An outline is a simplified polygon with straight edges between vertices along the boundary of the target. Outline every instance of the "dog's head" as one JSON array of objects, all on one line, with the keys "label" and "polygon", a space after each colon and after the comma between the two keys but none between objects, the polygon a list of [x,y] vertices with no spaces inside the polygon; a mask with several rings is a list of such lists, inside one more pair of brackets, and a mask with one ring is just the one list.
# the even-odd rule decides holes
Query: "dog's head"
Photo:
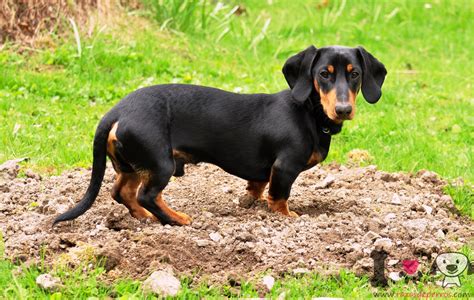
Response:
[{"label": "dog's head", "polygon": [[468,273],[472,274],[472,266],[469,261],[466,255],[461,253],[453,252],[449,252],[447,253],[443,253],[438,255],[435,261],[437,269],[444,275],[448,277],[456,277],[460,275],[468,267]]},{"label": "dog's head", "polygon": [[299,103],[304,103],[308,98],[313,90],[318,94],[325,114],[332,120],[337,123],[353,118],[355,113],[355,104],[357,93],[362,89],[363,96],[370,103],[375,103],[381,98],[381,88],[387,72],[384,65],[362,47],[350,48],[336,46],[317,49],[312,45],[303,51],[289,58],[283,68],[284,75],[291,89],[292,97]]}]

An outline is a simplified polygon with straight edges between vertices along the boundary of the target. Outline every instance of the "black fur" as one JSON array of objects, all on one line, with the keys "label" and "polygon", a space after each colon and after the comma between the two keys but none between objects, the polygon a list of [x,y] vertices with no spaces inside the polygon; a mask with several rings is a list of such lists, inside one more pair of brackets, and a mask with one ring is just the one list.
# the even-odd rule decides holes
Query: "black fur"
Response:
[{"label": "black fur", "polygon": [[[293,182],[301,172],[311,167],[308,161],[313,152],[319,153],[324,161],[328,153],[332,134],[338,133],[342,126],[342,120],[332,120],[324,112],[319,95],[315,90],[313,80],[318,79],[324,92],[336,87],[340,102],[347,101],[345,94],[350,90],[357,92],[361,84],[364,95],[369,102],[376,102],[380,96],[380,89],[386,72],[382,64],[362,48],[327,47],[318,50],[312,46],[288,59],[282,70],[291,89],[274,94],[237,94],[209,87],[176,84],[158,85],[140,89],[127,96],[104,117],[98,126],[94,141],[94,158],[91,182],[86,194],[76,207],[57,217],[55,223],[76,218],[90,208],[98,193],[104,175],[107,137],[113,123],[118,121],[116,153],[120,160],[121,172],[147,170],[151,175],[148,186],[139,191],[138,202],[164,223],[169,222],[154,202],[154,197],[164,189],[172,175],[183,176],[185,163],[207,162],[218,166],[229,173],[249,181],[270,181],[269,194],[275,199],[288,199]],[[329,63],[333,64],[342,75],[324,83],[318,76],[319,68]],[[362,73],[363,79],[352,80],[344,71],[349,62]],[[190,155],[191,161],[173,157],[172,150],[177,150]]]}]

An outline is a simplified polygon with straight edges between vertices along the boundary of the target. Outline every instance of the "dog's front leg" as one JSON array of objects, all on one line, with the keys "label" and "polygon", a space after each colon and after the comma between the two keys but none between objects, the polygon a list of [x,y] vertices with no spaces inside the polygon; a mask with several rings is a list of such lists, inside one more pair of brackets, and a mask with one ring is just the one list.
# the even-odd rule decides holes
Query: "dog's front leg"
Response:
[{"label": "dog's front leg", "polygon": [[296,179],[300,172],[300,171],[296,169],[290,164],[284,164],[277,162],[272,168],[270,179],[269,193],[267,201],[268,202],[268,206],[272,211],[280,213],[289,216],[296,217],[298,216],[294,211],[289,210],[288,203],[288,199],[290,195],[291,187],[293,183]]}]

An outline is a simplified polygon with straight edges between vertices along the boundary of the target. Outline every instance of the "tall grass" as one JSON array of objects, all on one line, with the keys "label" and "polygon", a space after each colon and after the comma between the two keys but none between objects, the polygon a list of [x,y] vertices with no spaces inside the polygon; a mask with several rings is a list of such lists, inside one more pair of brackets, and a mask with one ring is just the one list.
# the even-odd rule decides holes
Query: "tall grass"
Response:
[{"label": "tall grass", "polygon": [[224,25],[229,22],[233,14],[237,10],[238,6],[231,7],[221,2],[217,2],[205,0],[141,0],[145,7],[152,16],[160,25],[161,30],[167,29],[185,33],[197,33],[206,34],[210,32],[216,32],[212,29],[220,28]]}]

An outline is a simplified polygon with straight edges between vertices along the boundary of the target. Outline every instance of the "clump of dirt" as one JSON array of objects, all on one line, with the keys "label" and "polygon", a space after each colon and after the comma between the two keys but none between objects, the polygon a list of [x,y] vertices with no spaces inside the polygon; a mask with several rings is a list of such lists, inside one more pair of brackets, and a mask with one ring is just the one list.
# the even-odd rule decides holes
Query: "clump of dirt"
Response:
[{"label": "clump of dirt", "polygon": [[137,220],[131,217],[125,207],[117,203],[109,196],[114,174],[109,166],[98,200],[88,212],[74,221],[51,227],[53,217],[69,208],[80,199],[88,186],[90,170],[78,169],[45,179],[26,171],[27,177],[0,181],[0,229],[4,235],[6,255],[16,260],[33,260],[38,258],[43,248],[47,250],[46,261],[54,265],[60,257],[72,257],[69,262],[77,262],[81,249],[92,248],[98,257],[106,258],[107,277],[111,279],[124,276],[141,279],[158,269],[170,266],[179,274],[212,281],[223,281],[232,276],[250,277],[270,269],[277,275],[305,272],[313,270],[326,274],[333,274],[342,268],[351,269],[358,274],[372,273],[373,264],[370,254],[375,247],[382,247],[388,251],[389,270],[399,271],[402,259],[418,259],[425,270],[429,270],[432,259],[441,251],[458,250],[462,245],[473,241],[472,220],[458,215],[451,198],[442,192],[445,182],[434,173],[425,171],[414,174],[380,172],[374,166],[355,168],[333,165],[314,168],[300,175],[293,187],[289,207],[301,215],[297,218],[288,218],[269,212],[263,201],[258,201],[246,209],[239,206],[238,199],[244,194],[246,182],[230,175],[209,164],[186,166],[186,176],[172,179],[165,191],[165,198],[170,206],[193,217],[192,226],[176,227]]}]

